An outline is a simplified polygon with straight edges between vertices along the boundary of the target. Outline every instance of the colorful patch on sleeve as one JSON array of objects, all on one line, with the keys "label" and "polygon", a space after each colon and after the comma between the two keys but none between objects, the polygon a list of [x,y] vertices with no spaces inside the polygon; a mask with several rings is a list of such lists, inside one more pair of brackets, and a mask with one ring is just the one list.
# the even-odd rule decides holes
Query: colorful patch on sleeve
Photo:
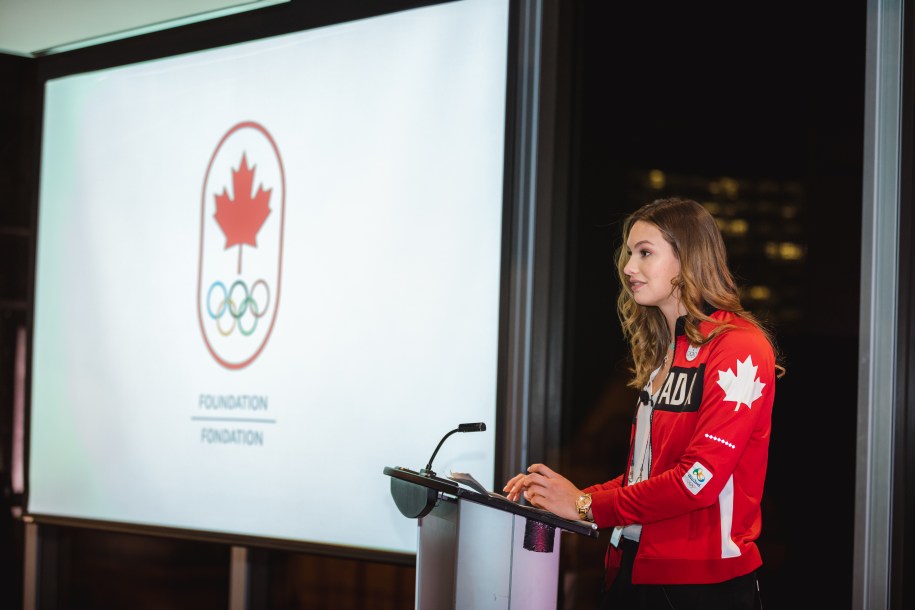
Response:
[{"label": "colorful patch on sleeve", "polygon": [[682,479],[687,489],[695,495],[710,481],[713,475],[707,468],[697,461],[688,470]]}]

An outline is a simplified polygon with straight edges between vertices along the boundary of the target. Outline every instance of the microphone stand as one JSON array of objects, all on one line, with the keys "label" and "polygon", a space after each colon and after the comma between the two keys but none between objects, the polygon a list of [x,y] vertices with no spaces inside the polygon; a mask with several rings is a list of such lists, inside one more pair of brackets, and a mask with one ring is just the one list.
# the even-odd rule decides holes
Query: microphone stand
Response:
[{"label": "microphone stand", "polygon": [[476,423],[469,423],[461,424],[456,428],[447,433],[439,442],[425,468],[420,470],[421,475],[434,477],[438,475],[431,469],[432,463],[442,445],[448,437],[457,432],[470,432],[485,431],[486,429],[485,423],[481,422]]}]

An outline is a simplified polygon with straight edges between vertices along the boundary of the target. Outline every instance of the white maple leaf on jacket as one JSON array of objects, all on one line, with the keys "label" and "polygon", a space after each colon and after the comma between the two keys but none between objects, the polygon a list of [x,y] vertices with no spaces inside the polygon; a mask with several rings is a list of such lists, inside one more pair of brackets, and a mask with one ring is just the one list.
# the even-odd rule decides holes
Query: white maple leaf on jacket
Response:
[{"label": "white maple leaf on jacket", "polygon": [[718,384],[725,392],[725,401],[731,401],[736,402],[735,411],[743,404],[752,409],[752,403],[762,395],[762,391],[766,384],[761,382],[757,376],[758,367],[752,364],[752,355],[748,355],[745,361],[737,360],[736,376],[731,368],[726,371],[718,371],[719,377]]}]

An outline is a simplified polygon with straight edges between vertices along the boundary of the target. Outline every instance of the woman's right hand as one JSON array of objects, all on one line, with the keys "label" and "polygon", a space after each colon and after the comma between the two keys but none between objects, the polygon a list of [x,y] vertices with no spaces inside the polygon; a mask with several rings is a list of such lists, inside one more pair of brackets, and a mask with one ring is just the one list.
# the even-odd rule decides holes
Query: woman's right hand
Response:
[{"label": "woman's right hand", "polygon": [[526,488],[525,482],[526,476],[524,473],[519,473],[510,479],[506,484],[502,490],[506,493],[506,497],[510,500],[516,502],[520,500],[522,494]]},{"label": "woman's right hand", "polygon": [[582,491],[564,477],[543,464],[538,463],[530,466],[527,474],[521,473],[510,479],[503,489],[508,499],[516,501],[523,496],[532,505],[538,508],[542,508],[567,519],[578,519],[577,499],[582,495]]}]

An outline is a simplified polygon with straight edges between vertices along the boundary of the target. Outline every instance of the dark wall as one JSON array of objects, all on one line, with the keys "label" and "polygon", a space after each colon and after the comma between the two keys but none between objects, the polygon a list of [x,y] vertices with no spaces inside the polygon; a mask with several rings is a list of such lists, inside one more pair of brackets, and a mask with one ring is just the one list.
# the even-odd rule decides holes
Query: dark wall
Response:
[{"label": "dark wall", "polygon": [[13,520],[12,512],[22,501],[11,487],[11,457],[13,408],[16,383],[14,369],[18,331],[27,327],[31,250],[31,206],[29,173],[31,169],[32,137],[35,123],[34,92],[35,63],[24,58],[0,54],[0,80],[3,84],[4,95],[0,96],[0,257],[3,261],[0,276],[0,593],[0,605],[10,601],[18,604],[21,579],[21,527]]}]

